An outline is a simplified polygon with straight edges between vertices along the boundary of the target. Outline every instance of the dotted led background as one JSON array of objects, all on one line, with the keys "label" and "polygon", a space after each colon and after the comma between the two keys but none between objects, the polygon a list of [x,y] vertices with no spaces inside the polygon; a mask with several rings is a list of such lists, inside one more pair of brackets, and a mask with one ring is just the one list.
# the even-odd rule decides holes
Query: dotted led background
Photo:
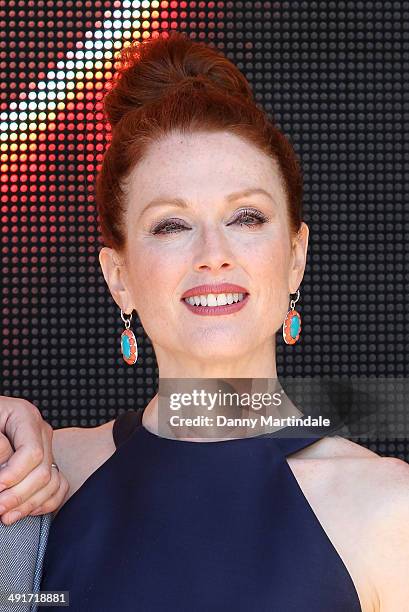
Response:
[{"label": "dotted led background", "polygon": [[[285,346],[280,333],[276,334],[278,376],[329,376],[408,377],[405,288],[408,284],[408,204],[409,112],[408,108],[409,6],[404,2],[317,1],[265,2],[167,2],[56,0],[0,0],[1,158],[1,348],[1,394],[26,398],[36,404],[54,427],[99,425],[126,409],[145,405],[156,391],[157,371],[153,350],[137,319],[131,325],[137,336],[140,356],[136,366],[127,366],[120,355],[120,335],[124,327],[118,309],[108,291],[98,263],[99,238],[94,201],[94,178],[109,137],[100,108],[105,83],[112,77],[114,53],[126,44],[172,30],[185,31],[193,38],[216,46],[235,62],[251,82],[257,99],[291,140],[301,160],[305,180],[304,217],[310,228],[309,254],[298,307],[304,323],[300,340],[295,346]],[[380,440],[369,447],[379,453],[409,459],[409,443],[404,440]]]}]

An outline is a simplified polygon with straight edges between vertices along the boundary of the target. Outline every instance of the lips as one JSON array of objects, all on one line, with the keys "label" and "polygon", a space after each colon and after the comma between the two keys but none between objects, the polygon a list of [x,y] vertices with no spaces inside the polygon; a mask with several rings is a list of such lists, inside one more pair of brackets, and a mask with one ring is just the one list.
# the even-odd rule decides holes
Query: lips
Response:
[{"label": "lips", "polygon": [[248,290],[242,286],[234,284],[228,283],[220,283],[222,284],[213,285],[209,284],[196,286],[184,292],[181,298],[182,300],[186,298],[194,296],[210,294],[231,293],[240,293],[249,294]]}]

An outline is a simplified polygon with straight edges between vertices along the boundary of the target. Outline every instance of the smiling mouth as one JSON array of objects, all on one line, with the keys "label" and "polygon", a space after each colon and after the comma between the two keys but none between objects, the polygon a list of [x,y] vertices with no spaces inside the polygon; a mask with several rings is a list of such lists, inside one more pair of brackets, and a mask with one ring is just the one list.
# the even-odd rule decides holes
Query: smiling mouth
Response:
[{"label": "smiling mouth", "polygon": [[186,298],[182,300],[191,306],[196,307],[211,307],[226,306],[241,302],[245,299],[248,293],[227,293],[211,294],[193,296]]},{"label": "smiling mouth", "polygon": [[233,315],[245,308],[250,298],[249,293],[227,293],[223,294],[211,294],[194,296],[181,299],[187,309],[193,314],[203,316],[212,316]]}]

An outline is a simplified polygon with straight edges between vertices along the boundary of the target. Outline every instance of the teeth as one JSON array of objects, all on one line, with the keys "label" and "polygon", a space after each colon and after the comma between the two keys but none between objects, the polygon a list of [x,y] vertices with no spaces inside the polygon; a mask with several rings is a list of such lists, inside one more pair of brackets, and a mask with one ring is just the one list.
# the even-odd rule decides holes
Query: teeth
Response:
[{"label": "teeth", "polygon": [[210,307],[219,306],[235,303],[244,299],[245,293],[223,293],[221,294],[213,294],[194,296],[185,299],[188,303],[194,306],[206,306]]},{"label": "teeth", "polygon": [[[207,305],[209,306],[217,306],[218,304],[218,302],[216,297],[214,294],[210,294],[207,296]],[[206,304],[202,304],[205,305],[206,305]]]}]

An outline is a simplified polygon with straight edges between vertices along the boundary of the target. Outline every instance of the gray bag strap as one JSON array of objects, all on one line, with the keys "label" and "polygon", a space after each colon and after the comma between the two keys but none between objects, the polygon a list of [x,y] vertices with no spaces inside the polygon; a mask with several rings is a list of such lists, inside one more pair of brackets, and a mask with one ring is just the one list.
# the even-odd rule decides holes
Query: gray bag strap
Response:
[{"label": "gray bag strap", "polygon": [[0,589],[2,596],[0,603],[0,612],[36,612],[37,608],[35,604],[28,602],[24,604],[8,602],[4,598],[4,593],[34,592],[40,590],[43,563],[49,531],[53,516],[51,513],[43,515],[35,516],[27,516],[11,525],[4,525],[0,520]]}]

